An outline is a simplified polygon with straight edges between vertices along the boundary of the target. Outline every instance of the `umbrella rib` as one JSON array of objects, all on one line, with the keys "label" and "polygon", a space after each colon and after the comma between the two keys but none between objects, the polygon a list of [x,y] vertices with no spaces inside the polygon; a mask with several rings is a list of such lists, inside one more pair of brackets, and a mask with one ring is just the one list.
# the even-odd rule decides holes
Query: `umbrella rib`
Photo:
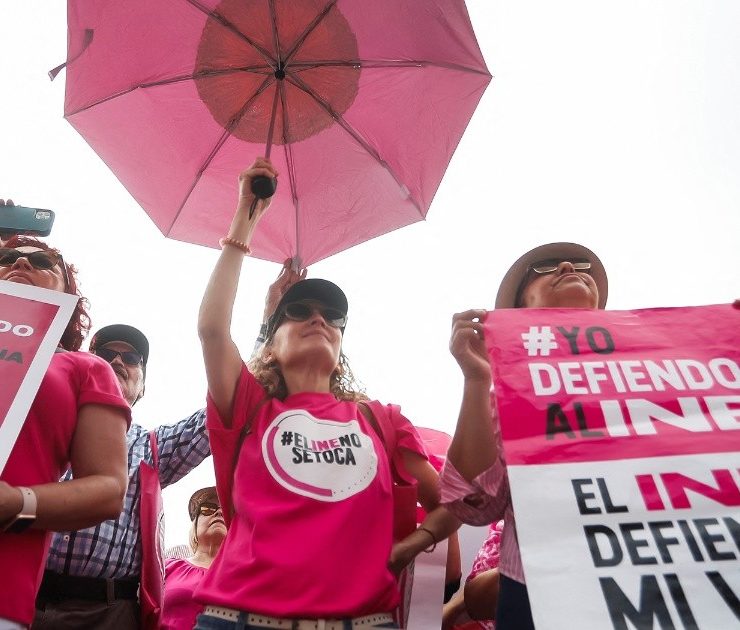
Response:
[{"label": "umbrella rib", "polygon": [[490,76],[487,70],[482,70],[462,65],[442,62],[434,62],[426,60],[338,60],[304,61],[291,63],[291,69],[296,70],[305,68],[326,67],[339,67],[376,68],[437,67],[486,76]]},{"label": "umbrella rib", "polygon": [[254,48],[265,60],[268,65],[274,70],[276,70],[275,61],[270,55],[270,53],[237,28],[233,23],[215,10],[210,10],[202,5],[198,0],[185,0],[195,8],[218,22],[227,29],[232,32]]},{"label": "umbrella rib", "polygon": [[208,70],[161,80],[143,83],[136,85],[116,93],[100,99],[72,112],[65,114],[65,117],[70,117],[83,112],[91,108],[130,93],[138,89],[142,89],[172,84],[185,81],[214,76],[221,76],[239,72],[251,72],[257,74],[264,74],[267,70],[271,76],[273,72],[269,66],[262,65],[260,66],[246,66],[238,68],[232,68],[220,70]]},{"label": "umbrella rib", "polygon": [[239,111],[234,115],[222,134],[194,177],[192,184],[186,193],[173,219],[167,229],[164,235],[169,235],[183,210],[189,198],[203,174],[223,145],[231,135],[233,130],[241,120],[251,105],[269,86],[276,79],[271,75],[269,75],[251,97],[247,100]]},{"label": "umbrella rib", "polygon": [[280,69],[282,65],[282,61],[279,34],[277,27],[277,17],[274,0],[268,0],[268,2],[272,19],[271,20],[273,40],[273,44],[275,49],[275,57],[277,61],[278,69]]},{"label": "umbrella rib", "polygon": [[329,1],[322,11],[318,14],[299,37],[294,45],[288,53],[283,61],[285,65],[298,50],[310,34],[326,16],[336,3],[339,0],[329,0]]},{"label": "umbrella rib", "polygon": [[418,202],[413,196],[407,186],[399,180],[389,165],[384,161],[375,148],[370,145],[368,141],[363,138],[358,131],[351,126],[335,109],[295,75],[285,76],[291,83],[314,99],[337,123],[347,133],[374,159],[388,172],[400,188],[405,189],[411,202],[416,208],[422,218],[424,218],[423,210]]}]

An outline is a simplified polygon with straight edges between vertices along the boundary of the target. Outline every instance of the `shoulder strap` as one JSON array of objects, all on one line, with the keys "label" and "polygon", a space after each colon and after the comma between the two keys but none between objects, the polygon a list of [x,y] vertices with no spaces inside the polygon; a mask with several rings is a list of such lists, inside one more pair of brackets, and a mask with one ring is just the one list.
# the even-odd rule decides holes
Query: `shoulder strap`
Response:
[{"label": "shoulder strap", "polygon": [[247,421],[240,432],[234,452],[231,474],[232,483],[231,490],[231,495],[230,499],[231,503],[231,512],[230,516],[233,520],[234,512],[233,487],[233,482],[241,450],[245,439],[251,433],[254,421],[258,412],[268,401],[268,397],[264,396],[253,408]]},{"label": "shoulder strap", "polygon": [[152,453],[152,461],[154,469],[158,469],[158,450],[157,443],[156,434],[154,430],[149,432],[149,437],[150,445]]}]

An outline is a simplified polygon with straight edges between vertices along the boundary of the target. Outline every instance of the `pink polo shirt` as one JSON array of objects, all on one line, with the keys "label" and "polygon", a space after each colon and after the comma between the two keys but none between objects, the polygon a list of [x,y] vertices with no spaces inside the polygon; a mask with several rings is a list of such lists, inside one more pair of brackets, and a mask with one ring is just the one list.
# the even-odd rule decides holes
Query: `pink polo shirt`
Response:
[{"label": "pink polo shirt", "polygon": [[[386,566],[392,543],[392,480],[382,443],[354,402],[338,401],[332,394],[307,392],[291,395],[283,401],[271,398],[263,404],[264,390],[244,366],[235,395],[231,429],[225,428],[214,405],[208,399],[207,424],[214,460],[219,495],[227,520],[231,513],[231,484],[234,455],[241,429],[253,415],[252,432],[244,439],[233,479],[234,512],[225,542],[194,597],[202,603],[279,617],[320,618],[344,618],[394,610],[400,597],[395,579]],[[399,447],[423,454],[423,446],[411,424],[399,414],[396,435]]]},{"label": "pink polo shirt", "polygon": [[[125,422],[120,423],[121,432],[125,432],[130,420],[130,407],[121,395],[119,385],[111,366],[98,357],[84,352],[60,352],[53,356],[6,466],[0,478],[11,485],[32,486],[47,483],[57,482],[68,465],[71,445],[80,408],[87,404],[100,404],[116,408]],[[35,599],[43,571],[49,542],[49,533],[43,530],[29,529],[20,534],[0,533],[0,617],[26,624],[32,623],[35,610]]]}]

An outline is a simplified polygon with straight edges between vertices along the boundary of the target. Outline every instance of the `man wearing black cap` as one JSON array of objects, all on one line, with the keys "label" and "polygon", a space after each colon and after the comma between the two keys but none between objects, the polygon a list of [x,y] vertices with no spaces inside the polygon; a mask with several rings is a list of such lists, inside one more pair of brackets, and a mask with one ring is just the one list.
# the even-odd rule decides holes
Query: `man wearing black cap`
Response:
[{"label": "man wearing black cap", "polygon": [[[124,629],[141,627],[139,604],[139,590],[142,572],[142,548],[141,521],[143,462],[154,467],[150,431],[133,422],[127,435],[129,480],[123,511],[117,520],[106,521],[93,528],[72,532],[61,532],[53,535],[47,566],[37,601],[37,612],[33,627],[58,630],[68,628]],[[146,370],[149,354],[149,343],[144,334],[132,326],[118,324],[102,328],[93,336],[89,350],[109,362],[118,378],[124,398],[133,406],[144,395]],[[200,410],[174,425],[159,426],[151,432],[156,441],[158,456],[157,473],[162,488],[180,480],[211,454],[205,428],[205,410]],[[71,477],[69,471],[62,480]]]}]

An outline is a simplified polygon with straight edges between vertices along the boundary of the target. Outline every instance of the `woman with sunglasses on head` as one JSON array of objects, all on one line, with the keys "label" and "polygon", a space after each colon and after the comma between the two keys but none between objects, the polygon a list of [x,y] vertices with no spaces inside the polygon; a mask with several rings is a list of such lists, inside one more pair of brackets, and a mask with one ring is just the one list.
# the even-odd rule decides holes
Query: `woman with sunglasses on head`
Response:
[{"label": "woman with sunglasses on head", "polygon": [[162,630],[192,630],[197,616],[203,609],[203,605],[193,599],[193,593],[211,565],[225,538],[227,531],[215,486],[197,490],[189,499],[188,512],[191,520],[190,547],[192,554],[189,558],[168,559],[165,563],[165,583],[162,625]]},{"label": "woman with sunglasses on head", "polygon": [[[464,378],[463,398],[457,426],[442,475],[442,502],[465,523],[484,525],[503,518],[505,523],[502,539],[499,568],[500,576],[498,605],[495,618],[497,630],[526,630],[534,628],[516,534],[516,528],[498,422],[491,406],[491,370],[483,336],[484,310],[470,310],[453,316],[450,350],[461,368]],[[496,308],[605,308],[608,286],[606,273],[600,260],[591,250],[574,243],[551,243],[531,250],[518,259],[503,278],[496,299]]]},{"label": "woman with sunglasses on head", "polygon": [[[64,261],[60,252],[31,237],[13,236],[0,247],[0,279],[81,296],[77,306],[42,381],[8,461],[0,476],[0,565],[6,569],[0,577],[0,630],[27,627],[33,619],[35,598],[48,548],[49,530],[61,531],[74,530],[117,516],[121,509],[127,481],[125,447],[125,433],[130,420],[130,411],[109,365],[103,359],[78,351],[89,326],[86,304],[77,287],[76,270]],[[60,476],[70,464],[76,479],[58,484]]]},{"label": "woman with sunglasses on head", "polygon": [[[349,307],[340,287],[321,279],[300,280],[284,293],[268,323],[265,345],[247,369],[231,336],[231,316],[242,263],[257,225],[269,203],[255,199],[250,187],[255,176],[277,177],[271,162],[260,158],[239,177],[239,204],[201,305],[199,326],[208,382],[207,422],[216,471],[217,487],[229,529],[224,545],[195,595],[206,606],[196,629],[285,627],[306,628],[396,627],[390,613],[399,603],[398,586],[390,567],[397,572],[421,551],[448,536],[460,523],[438,505],[438,478],[413,427],[395,408],[370,402],[356,390],[341,346]],[[420,528],[393,546],[393,495],[391,465],[418,484],[419,499],[430,514]],[[390,428],[387,441],[380,437],[381,425]]]}]

